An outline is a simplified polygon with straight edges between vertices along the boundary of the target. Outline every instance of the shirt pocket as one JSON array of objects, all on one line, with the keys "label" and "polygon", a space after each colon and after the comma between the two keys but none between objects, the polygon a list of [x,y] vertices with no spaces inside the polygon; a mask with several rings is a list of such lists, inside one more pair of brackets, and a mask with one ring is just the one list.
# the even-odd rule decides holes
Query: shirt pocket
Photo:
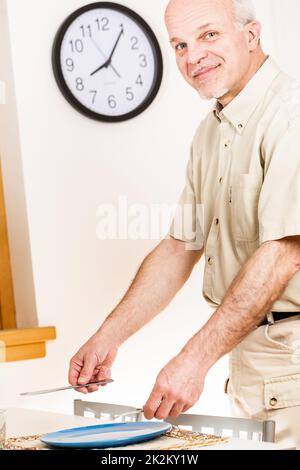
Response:
[{"label": "shirt pocket", "polygon": [[264,381],[264,402],[266,410],[273,410],[296,406],[300,406],[300,374],[295,374],[291,375],[272,378]]},{"label": "shirt pocket", "polygon": [[232,205],[232,217],[233,235],[235,240],[241,242],[252,242],[257,240],[259,236],[258,207],[260,191],[261,189],[261,182],[256,175],[241,174],[237,176],[231,188],[230,200]]}]

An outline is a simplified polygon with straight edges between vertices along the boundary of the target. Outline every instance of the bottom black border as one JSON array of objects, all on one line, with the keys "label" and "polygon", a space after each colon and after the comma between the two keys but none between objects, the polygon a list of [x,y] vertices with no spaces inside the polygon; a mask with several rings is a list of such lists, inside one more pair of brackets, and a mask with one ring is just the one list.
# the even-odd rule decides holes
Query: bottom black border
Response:
[{"label": "bottom black border", "polygon": [[4,463],[23,466],[29,463],[33,469],[34,465],[61,464],[66,463],[66,468],[70,468],[72,464],[77,469],[82,465],[86,466],[92,464],[94,468],[103,467],[120,467],[132,469],[150,466],[184,466],[188,465],[190,468],[207,465],[207,470],[212,470],[218,463],[221,470],[228,464],[231,468],[236,466],[243,470],[243,466],[252,464],[263,466],[265,464],[266,468],[275,467],[281,467],[300,462],[300,453],[297,451],[244,451],[216,450],[202,449],[204,450],[166,451],[135,451],[92,450],[56,450],[34,451],[0,451],[0,469]]}]

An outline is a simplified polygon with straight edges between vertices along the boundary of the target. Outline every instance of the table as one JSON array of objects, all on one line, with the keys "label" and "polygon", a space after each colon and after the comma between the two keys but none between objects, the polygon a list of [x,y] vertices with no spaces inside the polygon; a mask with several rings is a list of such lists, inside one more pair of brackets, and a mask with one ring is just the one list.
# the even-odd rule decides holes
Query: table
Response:
[{"label": "table", "polygon": [[[44,411],[19,408],[11,408],[7,410],[7,438],[39,434],[44,434],[57,431],[63,429],[92,425],[101,424],[101,420],[93,418],[62,414]],[[228,442],[207,447],[201,447],[200,450],[284,450],[286,448],[278,444],[245,440],[230,438]],[[130,450],[135,446],[127,446],[126,449]]]}]

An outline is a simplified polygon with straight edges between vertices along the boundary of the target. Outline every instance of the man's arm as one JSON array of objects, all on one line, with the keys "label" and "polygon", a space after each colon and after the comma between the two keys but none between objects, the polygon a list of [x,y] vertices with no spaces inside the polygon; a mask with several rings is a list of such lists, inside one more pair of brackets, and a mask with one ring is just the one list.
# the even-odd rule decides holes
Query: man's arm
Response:
[{"label": "man's arm", "polygon": [[281,295],[291,279],[300,269],[300,237],[291,237],[278,241],[266,242],[258,249],[242,268],[228,290],[221,304],[201,330],[193,337],[188,342],[183,349],[161,372],[158,377],[153,390],[144,408],[146,418],[151,419],[154,415],[161,420],[170,415],[175,417],[190,408],[199,399],[207,372],[218,359],[229,352],[245,338],[263,319],[274,303]]},{"label": "man's arm", "polygon": [[[188,346],[192,350],[200,352],[198,346],[201,346],[201,356],[209,368],[221,357],[230,351],[244,339],[264,318],[274,303],[283,293],[291,279],[300,270],[300,237],[292,237],[278,241],[274,241],[263,244],[242,268],[230,287],[221,304],[201,331],[193,338]],[[213,344],[213,348],[208,346]]]},{"label": "man's arm", "polygon": [[194,251],[187,250],[184,242],[171,238],[162,241],[145,259],[139,269],[131,285],[123,298],[113,311],[107,318],[99,331],[103,334],[113,337],[115,342],[121,344],[142,327],[149,322],[166,307],[185,283],[189,277],[195,264],[201,257],[203,250]]},{"label": "man's arm", "polygon": [[[127,292],[115,309],[107,318],[99,329],[70,361],[69,380],[72,385],[99,380],[108,376],[108,372],[115,357],[118,347],[127,339],[146,324],[165,308],[184,284],[189,277],[195,264],[201,257],[203,250],[187,250],[185,242],[180,241],[170,238],[162,241],[144,260]],[[95,391],[98,386],[91,386],[88,391]],[[79,390],[87,393],[86,389]]]}]

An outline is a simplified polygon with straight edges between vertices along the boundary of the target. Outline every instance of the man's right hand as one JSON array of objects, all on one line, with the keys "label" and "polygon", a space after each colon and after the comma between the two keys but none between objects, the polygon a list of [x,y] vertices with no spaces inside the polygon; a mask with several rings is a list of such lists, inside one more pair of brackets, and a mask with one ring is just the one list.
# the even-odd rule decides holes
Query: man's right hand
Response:
[{"label": "man's right hand", "polygon": [[[84,384],[106,379],[111,377],[111,368],[117,353],[117,347],[108,347],[103,341],[100,335],[96,334],[87,341],[72,358],[70,362],[69,373],[69,383],[72,385]],[[77,391],[85,394],[97,391],[99,387],[98,385],[92,385],[88,387],[77,388]]]}]

